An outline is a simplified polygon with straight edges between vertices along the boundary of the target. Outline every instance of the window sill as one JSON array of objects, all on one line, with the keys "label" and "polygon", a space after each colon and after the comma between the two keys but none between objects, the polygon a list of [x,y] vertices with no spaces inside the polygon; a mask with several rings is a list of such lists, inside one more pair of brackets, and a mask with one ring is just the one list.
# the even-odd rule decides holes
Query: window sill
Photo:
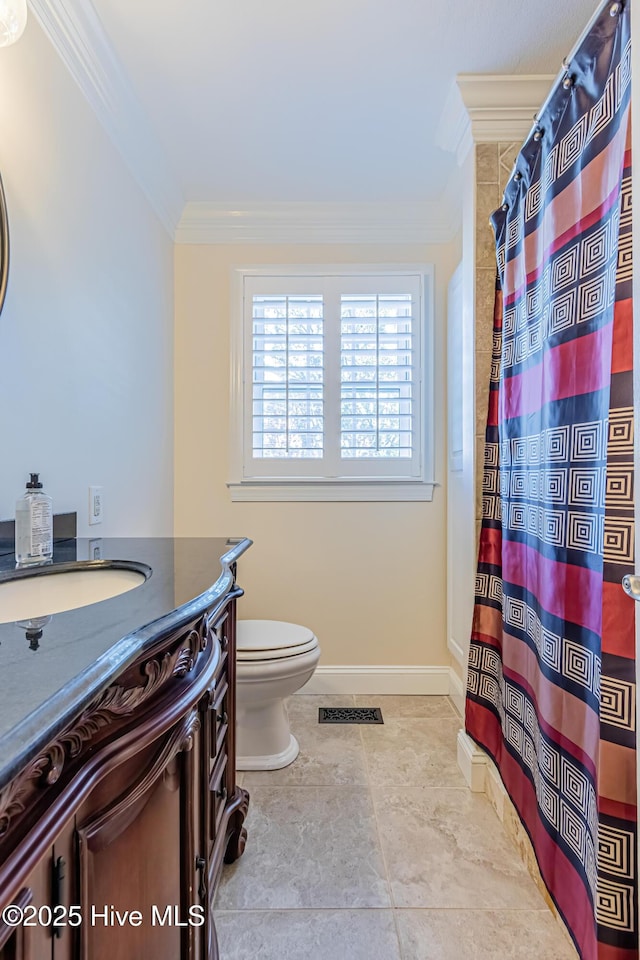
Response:
[{"label": "window sill", "polygon": [[290,502],[345,501],[379,502],[388,501],[432,501],[435,482],[409,481],[382,481],[378,480],[366,481],[307,481],[257,480],[227,483],[233,502]]}]

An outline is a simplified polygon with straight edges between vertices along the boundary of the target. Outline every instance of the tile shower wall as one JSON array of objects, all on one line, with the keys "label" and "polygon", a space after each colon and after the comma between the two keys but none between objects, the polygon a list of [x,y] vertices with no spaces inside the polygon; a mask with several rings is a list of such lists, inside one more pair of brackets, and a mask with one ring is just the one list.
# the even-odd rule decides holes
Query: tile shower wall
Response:
[{"label": "tile shower wall", "polygon": [[482,485],[485,433],[491,367],[496,266],[494,237],[489,218],[502,201],[502,194],[509,178],[520,147],[519,143],[478,143],[475,148],[475,178],[476,198],[475,221],[475,363],[475,455],[476,525],[476,546],[478,542],[482,516]]},{"label": "tile shower wall", "polygon": [[[478,544],[482,517],[482,486],[486,420],[488,404],[493,334],[493,316],[496,272],[494,239],[489,217],[501,203],[503,192],[510,177],[520,148],[520,142],[475,144],[475,179],[476,199],[475,222],[475,388],[475,478],[476,500],[476,545]],[[487,798],[496,811],[508,836],[551,912],[558,917],[557,911],[542,879],[529,838],[502,784],[497,770],[492,767],[492,776],[485,777]]]}]

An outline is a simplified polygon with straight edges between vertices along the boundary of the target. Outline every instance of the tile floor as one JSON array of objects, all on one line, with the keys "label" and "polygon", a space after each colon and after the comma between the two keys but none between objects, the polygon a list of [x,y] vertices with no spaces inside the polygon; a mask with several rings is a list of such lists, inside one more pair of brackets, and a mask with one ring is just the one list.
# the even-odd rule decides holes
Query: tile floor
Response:
[{"label": "tile floor", "polygon": [[[456,763],[456,735],[461,723],[447,697],[325,697],[297,695],[289,701],[290,724],[302,747],[297,761],[281,771],[241,773],[238,778],[251,794],[246,851],[236,864],[225,868],[217,897],[215,917],[221,960],[480,960],[575,960],[576,953],[541,897],[486,798],[469,792]],[[381,706],[385,725],[318,725],[318,706],[356,705]]]}]

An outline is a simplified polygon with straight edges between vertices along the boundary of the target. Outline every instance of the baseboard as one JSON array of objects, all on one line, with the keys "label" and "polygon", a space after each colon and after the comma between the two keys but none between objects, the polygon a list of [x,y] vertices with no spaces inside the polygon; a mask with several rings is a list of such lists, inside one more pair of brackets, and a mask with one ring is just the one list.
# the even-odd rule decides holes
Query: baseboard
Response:
[{"label": "baseboard", "polygon": [[485,776],[485,792],[489,801],[494,808],[500,820],[504,823],[505,819],[505,808],[511,802],[501,777],[495,765],[491,759],[487,757]]},{"label": "baseboard", "polygon": [[462,648],[453,637],[449,637],[447,644],[448,648],[452,655],[460,665],[464,667],[468,658]]},{"label": "baseboard", "polygon": [[320,665],[308,683],[297,692],[301,694],[340,695],[358,694],[399,695],[448,695],[450,691],[450,667],[420,666],[365,665],[325,666]]},{"label": "baseboard", "polygon": [[463,717],[465,712],[465,690],[463,682],[454,669],[450,667],[449,688],[449,695],[457,712]]},{"label": "baseboard", "polygon": [[486,753],[480,749],[462,728],[458,733],[457,744],[457,757],[458,765],[469,787],[472,792],[484,793],[486,788],[486,776],[488,757]]}]

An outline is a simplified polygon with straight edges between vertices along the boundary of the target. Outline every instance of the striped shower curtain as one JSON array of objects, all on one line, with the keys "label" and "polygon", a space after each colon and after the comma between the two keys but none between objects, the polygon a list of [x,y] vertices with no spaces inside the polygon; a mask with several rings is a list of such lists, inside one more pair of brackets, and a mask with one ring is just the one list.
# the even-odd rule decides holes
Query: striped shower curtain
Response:
[{"label": "striped shower curtain", "polygon": [[541,874],[582,958],[589,960],[634,960],[638,957],[636,831],[634,604],[621,590],[621,576],[633,570],[633,439],[631,261],[630,0],[605,6],[519,155],[500,210],[494,216],[498,265],[492,377],[485,454],[483,510],[466,701],[466,730],[493,758],[535,850]]}]

